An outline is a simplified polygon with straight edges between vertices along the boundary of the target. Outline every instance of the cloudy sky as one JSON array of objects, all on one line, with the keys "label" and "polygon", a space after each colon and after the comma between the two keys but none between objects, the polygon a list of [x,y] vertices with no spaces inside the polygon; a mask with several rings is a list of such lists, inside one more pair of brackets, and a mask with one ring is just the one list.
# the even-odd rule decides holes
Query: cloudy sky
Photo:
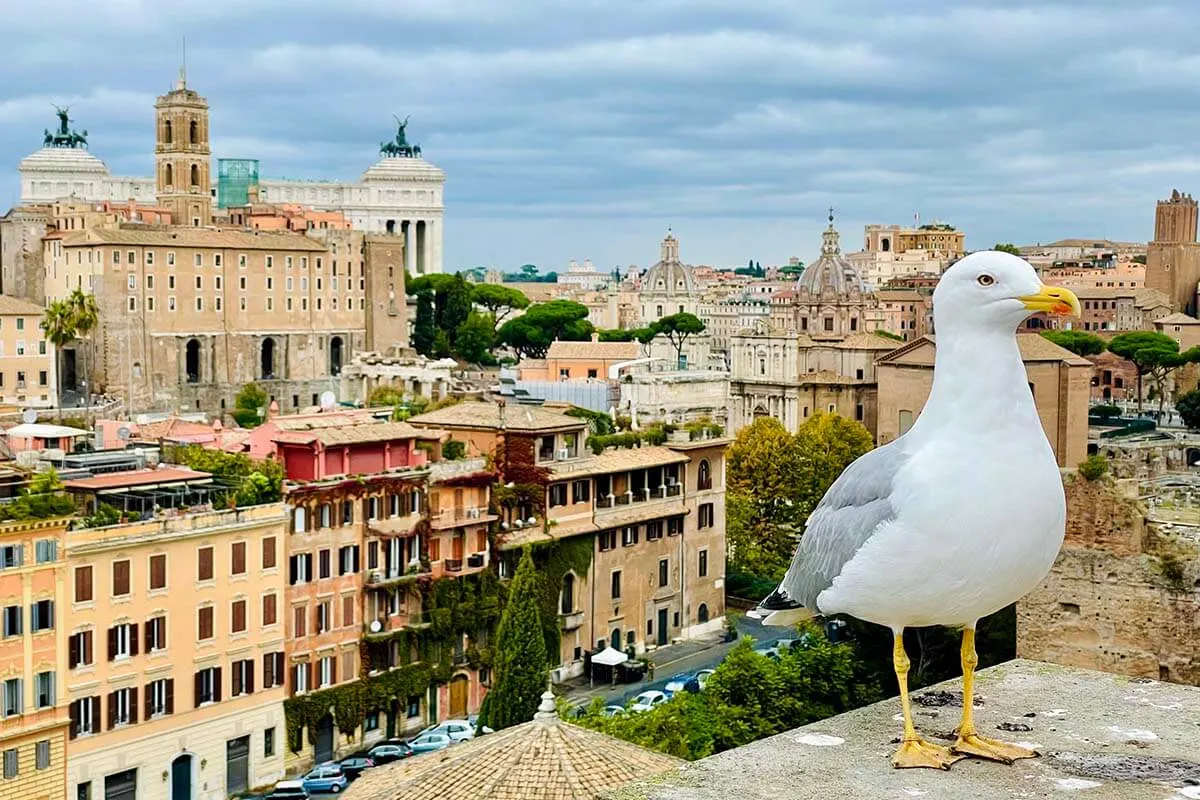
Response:
[{"label": "cloudy sky", "polygon": [[3,78],[0,82],[0,209],[18,196],[16,162],[40,145],[41,131],[55,123],[50,103],[69,104],[79,127],[88,128],[93,151],[119,174],[151,174],[154,100],[176,77],[180,37],[186,35],[189,83],[210,99],[215,157],[257,157],[266,176],[353,178],[377,158],[378,143],[394,134],[393,113],[412,116],[409,134],[447,174],[446,266],[538,264],[549,270],[588,256],[601,265],[653,262],[667,225],[680,237],[685,261],[728,265],[814,257],[826,207],[834,206],[847,244],[856,245],[865,222],[949,221],[966,229],[971,248],[1072,236],[1143,240],[1152,234],[1153,202],[1174,187],[1200,194],[1200,12],[1195,1],[1026,0],[604,0],[57,0],[52,4],[3,0]]}]

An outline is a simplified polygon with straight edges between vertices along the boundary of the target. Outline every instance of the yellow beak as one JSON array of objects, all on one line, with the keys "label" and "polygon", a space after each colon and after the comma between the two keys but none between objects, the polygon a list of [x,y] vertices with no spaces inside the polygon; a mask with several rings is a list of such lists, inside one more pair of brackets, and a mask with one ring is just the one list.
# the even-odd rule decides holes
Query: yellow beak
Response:
[{"label": "yellow beak", "polygon": [[1037,312],[1044,312],[1057,315],[1081,316],[1081,305],[1075,294],[1068,289],[1043,285],[1037,294],[1019,297],[1027,309]]}]

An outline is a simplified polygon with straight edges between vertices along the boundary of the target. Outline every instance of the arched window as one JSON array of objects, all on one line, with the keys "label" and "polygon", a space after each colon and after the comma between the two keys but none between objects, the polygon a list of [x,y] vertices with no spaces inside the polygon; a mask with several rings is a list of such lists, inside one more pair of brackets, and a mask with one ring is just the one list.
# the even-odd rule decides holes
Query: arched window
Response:
[{"label": "arched window", "polygon": [[190,186],[199,186],[200,182],[200,170],[198,164],[192,164],[190,170]]},{"label": "arched window", "polygon": [[273,339],[269,338],[263,340],[261,347],[261,377],[264,379],[273,379],[275,376],[275,344]]},{"label": "arched window", "polygon": [[712,482],[710,462],[706,459],[702,459],[699,464],[698,473],[698,480],[697,485],[699,490],[712,489]]},{"label": "arched window", "polygon": [[390,219],[385,221],[385,232],[388,234],[394,234],[395,232],[396,221],[394,219]]},{"label": "arched window", "polygon": [[173,144],[173,127],[171,122],[169,119],[164,122],[164,143],[169,144]]},{"label": "arched window", "polygon": [[307,514],[305,506],[296,506],[293,511],[293,529],[295,533],[304,533],[307,529]]},{"label": "arched window", "polygon": [[185,363],[186,381],[189,383],[198,383],[200,379],[200,344],[197,339],[193,338],[188,340],[185,350]]},{"label": "arched window", "polygon": [[330,375],[335,376],[339,376],[343,365],[343,339],[339,336],[335,336],[330,339],[329,354],[329,367]]},{"label": "arched window", "polygon": [[881,241],[881,248],[883,252],[890,252],[890,240],[887,238],[883,238]]},{"label": "arched window", "polygon": [[189,123],[189,135],[188,144],[197,144],[199,140],[198,124],[196,120],[191,120]]},{"label": "arched window", "polygon": [[169,163],[165,165],[164,176],[164,182],[166,186],[171,187],[174,185],[173,167]]},{"label": "arched window", "polygon": [[698,621],[701,625],[709,621],[709,613],[707,605],[703,603],[701,603],[698,609]]},{"label": "arched window", "polygon": [[574,609],[574,575],[568,572],[564,575],[563,580],[561,603],[561,614],[571,614]]},{"label": "arched window", "polygon": [[611,638],[611,646],[615,649],[620,649],[621,645],[621,630],[618,628],[612,629]]}]

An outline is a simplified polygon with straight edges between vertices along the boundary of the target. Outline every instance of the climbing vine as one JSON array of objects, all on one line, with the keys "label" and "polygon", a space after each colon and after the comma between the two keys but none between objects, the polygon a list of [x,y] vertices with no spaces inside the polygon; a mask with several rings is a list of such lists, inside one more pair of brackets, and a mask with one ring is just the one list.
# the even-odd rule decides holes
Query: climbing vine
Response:
[{"label": "climbing vine", "polygon": [[594,536],[577,536],[533,545],[533,556],[541,579],[539,589],[541,596],[541,617],[547,650],[553,662],[557,663],[561,647],[561,631],[559,617],[559,603],[564,576],[570,571],[582,578],[588,575],[594,552]]}]

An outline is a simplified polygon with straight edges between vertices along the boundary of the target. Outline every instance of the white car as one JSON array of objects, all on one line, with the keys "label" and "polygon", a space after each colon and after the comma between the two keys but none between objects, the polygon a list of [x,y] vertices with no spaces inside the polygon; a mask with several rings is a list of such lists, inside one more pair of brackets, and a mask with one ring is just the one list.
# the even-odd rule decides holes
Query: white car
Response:
[{"label": "white car", "polygon": [[615,705],[608,705],[603,708],[602,713],[604,717],[612,717],[624,715],[628,712],[623,706]]},{"label": "white car", "polygon": [[668,698],[673,696],[677,693],[684,691],[686,686],[692,675],[688,673],[682,673],[672,677],[665,685],[663,691]]},{"label": "white car", "polygon": [[641,693],[636,696],[629,707],[630,712],[644,712],[666,703],[668,700],[667,696],[661,691],[655,690],[649,690]]},{"label": "white car", "polygon": [[709,678],[714,674],[715,670],[711,669],[704,669],[699,671],[694,675],[700,689],[704,689]]},{"label": "white car", "polygon": [[[476,725],[467,720],[453,719],[444,721],[425,729],[420,733],[438,733],[446,735],[453,743],[468,741],[475,737]],[[483,733],[491,733],[491,729],[484,726]]]}]

